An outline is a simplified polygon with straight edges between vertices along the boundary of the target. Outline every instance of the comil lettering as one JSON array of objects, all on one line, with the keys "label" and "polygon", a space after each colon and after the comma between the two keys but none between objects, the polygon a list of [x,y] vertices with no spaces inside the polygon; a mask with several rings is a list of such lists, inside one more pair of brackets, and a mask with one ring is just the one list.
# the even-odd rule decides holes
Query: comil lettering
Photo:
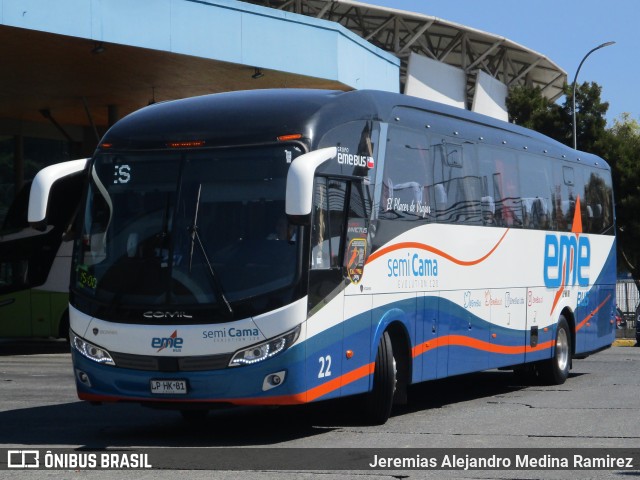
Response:
[{"label": "comil lettering", "polygon": [[193,318],[191,315],[183,311],[148,311],[143,313],[143,317],[150,319],[163,319],[167,318],[169,319],[176,318],[176,319],[180,318],[184,318],[189,319]]},{"label": "comil lettering", "polygon": [[589,239],[585,236],[581,235],[558,235],[548,234],[545,239],[544,264],[544,282],[546,287],[553,288],[558,288],[562,286],[575,285],[577,280],[578,285],[583,286],[588,286],[589,280],[590,255],[591,251]]}]

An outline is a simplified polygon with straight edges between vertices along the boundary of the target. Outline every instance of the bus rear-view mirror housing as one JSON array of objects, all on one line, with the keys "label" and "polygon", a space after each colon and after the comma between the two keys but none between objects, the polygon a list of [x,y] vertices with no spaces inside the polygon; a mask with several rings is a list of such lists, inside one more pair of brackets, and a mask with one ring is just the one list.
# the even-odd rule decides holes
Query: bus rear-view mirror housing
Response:
[{"label": "bus rear-view mirror housing", "polygon": [[287,177],[285,205],[285,209],[290,223],[300,225],[309,224],[312,209],[314,177],[317,170],[322,164],[332,159],[337,157],[337,147],[328,147],[304,154],[294,159],[288,172]]},{"label": "bus rear-view mirror housing", "polygon": [[55,182],[63,178],[83,171],[89,159],[85,158],[83,159],[73,160],[52,165],[44,168],[37,173],[32,183],[30,193],[28,211],[28,222],[34,229],[43,230],[47,227],[47,215],[49,195],[52,187]]}]

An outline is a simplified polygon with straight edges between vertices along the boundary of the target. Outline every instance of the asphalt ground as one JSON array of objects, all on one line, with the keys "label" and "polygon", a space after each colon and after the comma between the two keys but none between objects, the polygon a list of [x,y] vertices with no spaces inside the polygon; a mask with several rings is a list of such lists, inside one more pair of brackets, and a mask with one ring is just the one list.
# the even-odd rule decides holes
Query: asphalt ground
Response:
[{"label": "asphalt ground", "polygon": [[[95,406],[77,400],[68,346],[62,341],[22,341],[0,340],[0,449],[81,450],[123,452],[131,449],[162,450],[169,457],[186,451],[214,456],[224,452],[247,452],[235,467],[247,470],[211,469],[191,465],[185,458],[153,470],[113,470],[89,471],[82,469],[39,471],[3,471],[0,457],[0,479],[120,479],[128,478],[161,480],[182,477],[186,479],[232,479],[255,480],[276,479],[362,480],[403,478],[488,479],[622,479],[640,476],[639,470],[563,470],[492,471],[340,470],[326,455],[333,449],[350,452],[363,448],[376,450],[392,447],[406,449],[494,449],[500,451],[515,449],[551,453],[569,449],[584,448],[596,452],[640,450],[640,418],[637,411],[640,394],[640,348],[614,346],[584,360],[576,360],[567,383],[557,386],[523,384],[511,372],[494,370],[429,382],[411,387],[409,404],[395,409],[386,425],[368,426],[353,420],[353,405],[337,402],[322,402],[308,406],[277,408],[246,407],[212,412],[199,424],[185,423],[177,412],[145,408],[135,404],[115,404]],[[251,461],[271,449],[321,456],[325,469],[250,468]]]}]

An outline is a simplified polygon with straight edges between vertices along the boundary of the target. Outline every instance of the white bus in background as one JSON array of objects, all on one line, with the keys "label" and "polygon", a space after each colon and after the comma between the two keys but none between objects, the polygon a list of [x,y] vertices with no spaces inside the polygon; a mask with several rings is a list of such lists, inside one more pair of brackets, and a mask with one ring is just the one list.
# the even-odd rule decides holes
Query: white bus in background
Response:
[{"label": "white bus in background", "polygon": [[[44,337],[67,338],[69,329],[68,296],[73,238],[69,233],[75,215],[78,209],[84,180],[81,171],[88,160],[83,159],[46,167],[38,173],[33,182],[25,185],[18,194],[9,209],[0,231],[0,337]],[[28,211],[30,205],[47,208],[48,224],[29,223]]]}]

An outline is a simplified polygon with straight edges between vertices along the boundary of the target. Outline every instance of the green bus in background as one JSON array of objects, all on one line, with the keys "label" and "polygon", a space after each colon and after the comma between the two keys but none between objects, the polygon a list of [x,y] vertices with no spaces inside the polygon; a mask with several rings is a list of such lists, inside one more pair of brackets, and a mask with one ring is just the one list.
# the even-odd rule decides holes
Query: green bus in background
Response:
[{"label": "green bus in background", "polygon": [[44,183],[48,204],[47,224],[30,223],[28,214],[30,201],[37,203],[44,200],[31,198],[31,181],[22,188],[9,208],[0,230],[0,337],[45,337],[68,338],[69,321],[68,316],[68,290],[73,243],[70,233],[82,193],[83,169],[86,163],[85,159],[72,162],[63,167],[59,164],[44,168],[36,176],[32,182]]}]

